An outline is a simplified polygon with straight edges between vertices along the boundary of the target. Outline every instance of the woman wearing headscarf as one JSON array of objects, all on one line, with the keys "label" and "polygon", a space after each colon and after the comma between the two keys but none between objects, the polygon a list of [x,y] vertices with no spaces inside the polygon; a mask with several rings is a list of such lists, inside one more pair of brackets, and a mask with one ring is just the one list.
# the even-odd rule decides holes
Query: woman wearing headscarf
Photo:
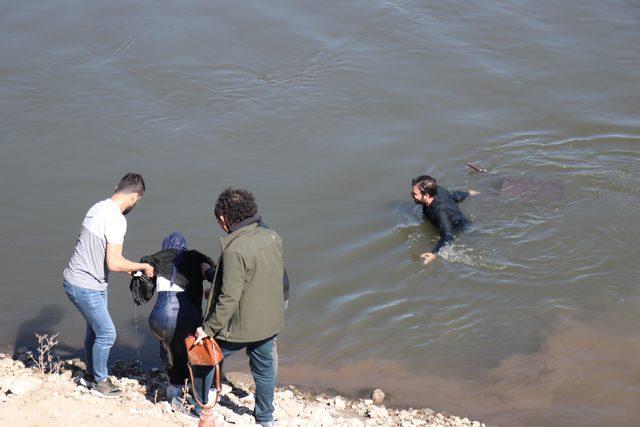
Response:
[{"label": "woman wearing headscarf", "polygon": [[189,377],[187,365],[187,354],[184,339],[202,323],[203,280],[212,280],[215,265],[209,257],[195,250],[188,250],[186,238],[178,232],[173,232],[162,241],[162,251],[142,258],[143,262],[151,263],[156,273],[156,289],[158,294],[155,305],[149,317],[149,324],[154,335],[160,342],[160,353],[168,383],[166,391],[167,399],[182,395],[182,388]]}]

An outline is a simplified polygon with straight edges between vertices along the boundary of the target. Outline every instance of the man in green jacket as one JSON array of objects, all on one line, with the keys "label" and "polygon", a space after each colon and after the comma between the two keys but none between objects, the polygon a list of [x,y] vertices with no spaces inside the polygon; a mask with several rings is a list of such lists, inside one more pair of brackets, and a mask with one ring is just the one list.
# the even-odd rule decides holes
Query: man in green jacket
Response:
[{"label": "man in green jacket", "polygon": [[257,213],[257,207],[253,195],[246,190],[229,188],[221,193],[216,202],[214,212],[220,226],[228,235],[220,238],[221,254],[213,281],[213,289],[209,297],[203,325],[196,330],[197,343],[207,336],[214,337],[222,349],[225,358],[236,351],[245,349],[249,357],[251,370],[256,386],[254,414],[257,422],[263,426],[273,426],[273,400],[276,378],[272,349],[276,337],[284,323],[284,312],[283,279],[284,269],[282,241],[274,230],[258,226],[261,218]]}]

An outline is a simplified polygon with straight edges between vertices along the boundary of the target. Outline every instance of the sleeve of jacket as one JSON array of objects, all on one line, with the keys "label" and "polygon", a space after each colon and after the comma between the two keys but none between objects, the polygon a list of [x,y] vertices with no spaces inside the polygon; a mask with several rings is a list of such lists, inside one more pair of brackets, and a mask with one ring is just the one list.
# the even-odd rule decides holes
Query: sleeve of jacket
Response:
[{"label": "sleeve of jacket", "polygon": [[448,215],[445,210],[440,210],[437,214],[437,221],[440,233],[440,238],[435,246],[432,251],[432,253],[436,253],[445,246],[453,242],[454,238],[453,232],[453,228],[449,219]]},{"label": "sleeve of jacket", "polygon": [[160,254],[161,251],[153,254],[142,257],[140,260],[141,263],[147,263],[151,265],[155,268],[157,268],[160,264],[161,259]]},{"label": "sleeve of jacket", "polygon": [[454,191],[451,193],[453,198],[456,202],[460,202],[466,199],[470,194],[470,193],[463,191]]},{"label": "sleeve of jacket", "polygon": [[244,260],[238,252],[227,251],[223,253],[222,287],[215,307],[208,316],[203,325],[203,330],[210,336],[214,336],[226,328],[239,303],[244,287],[245,275],[246,273]]}]

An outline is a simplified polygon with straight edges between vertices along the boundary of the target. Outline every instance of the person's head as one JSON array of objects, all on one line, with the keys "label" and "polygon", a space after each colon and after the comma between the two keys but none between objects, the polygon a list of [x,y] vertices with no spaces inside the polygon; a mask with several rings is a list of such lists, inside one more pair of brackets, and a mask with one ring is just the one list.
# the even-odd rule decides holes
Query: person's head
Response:
[{"label": "person's head", "polygon": [[116,186],[113,197],[120,206],[124,215],[127,215],[135,206],[142,197],[146,189],[145,182],[140,174],[132,173],[127,173]]},{"label": "person's head", "polygon": [[214,208],[214,214],[221,228],[228,232],[235,225],[247,219],[257,215],[257,205],[252,193],[244,189],[228,188],[219,195]]},{"label": "person's head", "polygon": [[162,240],[162,249],[165,250],[170,249],[174,249],[178,251],[187,251],[188,247],[186,238],[179,232],[173,232]]},{"label": "person's head", "polygon": [[420,175],[412,180],[412,198],[416,204],[426,205],[430,205],[434,198],[437,193],[437,188],[438,188],[436,179],[428,175]]}]

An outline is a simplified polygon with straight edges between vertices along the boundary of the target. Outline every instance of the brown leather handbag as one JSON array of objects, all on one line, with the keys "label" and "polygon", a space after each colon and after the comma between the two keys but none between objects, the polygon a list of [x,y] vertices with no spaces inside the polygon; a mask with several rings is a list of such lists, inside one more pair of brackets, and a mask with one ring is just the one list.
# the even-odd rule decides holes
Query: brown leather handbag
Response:
[{"label": "brown leather handbag", "polygon": [[[195,345],[196,337],[193,335],[188,335],[185,340],[188,357],[188,368],[190,376],[194,398],[199,405],[202,406],[202,412],[200,418],[199,427],[215,425],[213,417],[212,407],[219,401],[221,393],[221,381],[220,364],[224,358],[221,350],[215,339],[208,337],[204,338],[200,344]],[[195,386],[193,371],[192,366],[209,366],[215,369],[215,378],[216,398],[213,403],[203,404],[199,398]]]}]

